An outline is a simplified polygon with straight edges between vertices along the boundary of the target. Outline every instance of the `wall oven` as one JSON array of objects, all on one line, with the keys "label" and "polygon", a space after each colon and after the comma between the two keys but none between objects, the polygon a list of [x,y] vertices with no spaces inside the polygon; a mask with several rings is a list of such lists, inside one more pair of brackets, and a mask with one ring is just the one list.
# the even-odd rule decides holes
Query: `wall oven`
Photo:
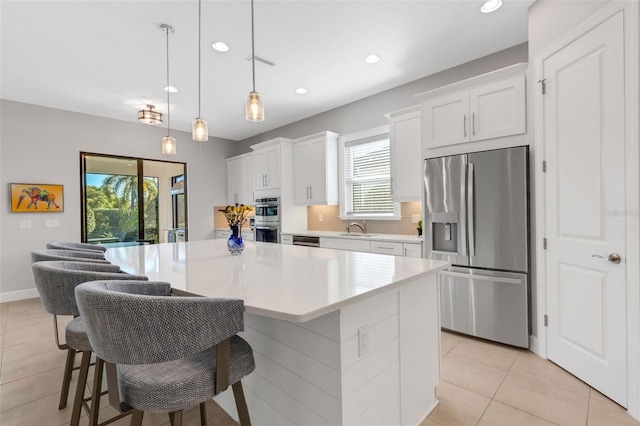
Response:
[{"label": "wall oven", "polygon": [[280,243],[280,228],[279,224],[277,225],[256,225],[255,230],[255,240],[261,242]]},{"label": "wall oven", "polygon": [[279,210],[279,198],[275,197],[271,197],[269,198],[257,198],[255,201],[255,211],[256,227],[260,224],[273,223],[278,223],[278,225],[280,221]]},{"label": "wall oven", "polygon": [[279,197],[270,197],[268,198],[257,198],[255,201],[255,237],[256,241],[276,243],[280,243],[280,226],[279,203]]}]

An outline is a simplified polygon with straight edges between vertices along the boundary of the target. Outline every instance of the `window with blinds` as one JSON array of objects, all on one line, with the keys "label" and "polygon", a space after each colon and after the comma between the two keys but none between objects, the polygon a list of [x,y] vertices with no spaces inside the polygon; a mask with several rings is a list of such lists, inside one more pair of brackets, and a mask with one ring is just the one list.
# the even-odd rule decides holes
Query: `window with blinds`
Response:
[{"label": "window with blinds", "polygon": [[390,140],[387,134],[374,137],[345,143],[345,184],[346,188],[345,199],[345,211],[347,215],[394,215],[394,203],[391,197],[390,152]]}]

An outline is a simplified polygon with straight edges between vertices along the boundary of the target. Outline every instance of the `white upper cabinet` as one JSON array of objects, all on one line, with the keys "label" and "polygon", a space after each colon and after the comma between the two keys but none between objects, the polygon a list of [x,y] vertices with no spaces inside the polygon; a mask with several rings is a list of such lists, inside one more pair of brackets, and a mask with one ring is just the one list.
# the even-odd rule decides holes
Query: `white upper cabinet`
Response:
[{"label": "white upper cabinet", "polygon": [[[268,145],[260,148],[258,145],[252,146],[254,150],[253,154],[254,190],[271,189],[277,189],[281,187],[281,148],[279,144],[274,145]],[[272,141],[264,142],[265,145]]]},{"label": "white upper cabinet", "polygon": [[480,141],[526,133],[526,109],[525,80],[526,64],[519,64],[418,95],[422,105],[422,128],[424,148],[428,150],[470,142]]},{"label": "white upper cabinet", "polygon": [[524,75],[474,89],[469,91],[469,104],[471,116],[471,122],[470,141],[482,140],[525,133],[526,129],[525,86],[525,77]]},{"label": "white upper cabinet", "polygon": [[236,203],[251,205],[253,204],[253,161],[252,154],[245,154],[238,156],[226,159],[227,167],[227,202],[230,206]]},{"label": "white upper cabinet", "polygon": [[469,92],[461,92],[439,98],[423,104],[424,112],[425,116],[424,121],[426,144],[428,148],[451,145],[470,141],[468,129],[469,117]]},{"label": "white upper cabinet", "polygon": [[416,106],[398,111],[389,114],[389,126],[391,146],[391,173],[392,197],[396,202],[413,201],[420,201],[422,196],[421,192],[422,184],[421,125],[421,118],[420,107]]},{"label": "white upper cabinet", "polygon": [[309,205],[338,204],[338,140],[339,134],[327,131],[294,140],[294,188],[296,204]]}]

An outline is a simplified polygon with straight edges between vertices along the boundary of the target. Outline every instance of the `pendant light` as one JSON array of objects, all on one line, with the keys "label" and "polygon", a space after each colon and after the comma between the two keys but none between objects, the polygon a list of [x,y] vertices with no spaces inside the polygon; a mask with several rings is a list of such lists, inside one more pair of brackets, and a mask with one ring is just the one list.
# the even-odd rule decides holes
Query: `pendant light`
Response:
[{"label": "pendant light", "polygon": [[253,122],[260,122],[264,121],[264,107],[262,99],[255,89],[255,59],[254,36],[254,1],[251,0],[251,33],[252,55],[251,54],[252,62],[252,91],[247,95],[246,104],[246,120]]},{"label": "pendant light", "polygon": [[198,117],[192,121],[192,139],[196,141],[208,141],[208,125],[207,121],[201,118],[201,4],[201,0],[199,0],[199,10],[198,14],[199,18],[198,37]]},{"label": "pendant light", "polygon": [[[163,137],[161,145],[162,149],[162,154],[171,155],[176,155],[176,143],[175,139],[171,136],[170,117],[170,92],[171,91],[167,90],[167,136]],[[162,31],[166,33],[167,67],[167,82],[166,86],[170,88],[169,79],[169,35],[175,33],[174,27],[166,24],[162,24],[161,27]]]}]

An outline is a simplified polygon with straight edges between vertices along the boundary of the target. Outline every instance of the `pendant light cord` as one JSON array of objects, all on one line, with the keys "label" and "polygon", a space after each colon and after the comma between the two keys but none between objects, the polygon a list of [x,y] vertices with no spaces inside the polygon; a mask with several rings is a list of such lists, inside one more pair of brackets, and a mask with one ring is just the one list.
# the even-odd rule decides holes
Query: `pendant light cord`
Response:
[{"label": "pendant light cord", "polygon": [[166,34],[166,47],[167,67],[166,65],[167,71],[167,89],[166,87],[167,93],[167,122],[168,136],[171,136],[170,115],[170,91],[169,80],[170,82],[169,75],[169,38],[170,28],[165,28]]},{"label": "pendant light cord", "polygon": [[201,118],[201,5],[203,1],[199,0],[199,16],[198,39],[198,118]]},{"label": "pendant light cord", "polygon": [[255,92],[255,59],[254,38],[254,2],[255,1],[251,0],[251,32],[252,40],[251,38],[252,48],[252,74],[253,92]]}]

